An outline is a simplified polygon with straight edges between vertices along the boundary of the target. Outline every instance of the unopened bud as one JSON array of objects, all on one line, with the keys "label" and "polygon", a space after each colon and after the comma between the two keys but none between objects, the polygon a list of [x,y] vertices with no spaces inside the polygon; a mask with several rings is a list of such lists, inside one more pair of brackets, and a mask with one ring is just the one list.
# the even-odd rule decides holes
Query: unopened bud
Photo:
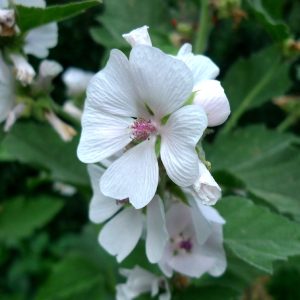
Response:
[{"label": "unopened bud", "polygon": [[8,9],[0,9],[0,36],[4,36],[6,37],[15,35],[16,31],[15,20],[15,14],[14,10]]}]

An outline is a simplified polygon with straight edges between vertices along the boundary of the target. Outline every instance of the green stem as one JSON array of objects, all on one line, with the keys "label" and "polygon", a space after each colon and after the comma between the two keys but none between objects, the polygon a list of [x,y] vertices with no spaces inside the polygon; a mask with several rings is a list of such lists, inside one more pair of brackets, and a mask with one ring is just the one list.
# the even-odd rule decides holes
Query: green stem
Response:
[{"label": "green stem", "polygon": [[199,20],[199,27],[197,33],[196,31],[196,35],[194,43],[194,52],[197,53],[202,53],[206,50],[210,29],[210,15],[209,4],[209,0],[199,0],[201,1],[200,5],[201,5],[200,9]]},{"label": "green stem", "polygon": [[298,119],[298,116],[294,114],[291,114],[285,118],[278,126],[276,129],[277,131],[281,133],[285,131],[290,127],[296,123]]},{"label": "green stem", "polygon": [[242,115],[248,108],[253,101],[261,91],[268,83],[274,74],[274,72],[277,67],[277,63],[275,62],[274,61],[273,67],[268,71],[264,77],[252,90],[244,99],[237,109],[233,113],[222,131],[222,134],[228,134],[236,125],[238,121]]}]

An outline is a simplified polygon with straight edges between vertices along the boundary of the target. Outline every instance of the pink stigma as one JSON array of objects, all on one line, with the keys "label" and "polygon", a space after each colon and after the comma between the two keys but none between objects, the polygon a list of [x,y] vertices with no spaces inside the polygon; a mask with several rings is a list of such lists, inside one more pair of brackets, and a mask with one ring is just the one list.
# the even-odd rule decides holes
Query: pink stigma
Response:
[{"label": "pink stigma", "polygon": [[182,240],[179,244],[179,248],[188,251],[186,252],[190,252],[191,251],[193,246],[191,240],[189,239],[185,240]]},{"label": "pink stigma", "polygon": [[149,138],[151,134],[155,133],[156,131],[156,127],[152,124],[151,120],[146,120],[141,118],[136,120],[135,121],[131,127],[132,131],[132,138],[136,141],[143,141]]}]

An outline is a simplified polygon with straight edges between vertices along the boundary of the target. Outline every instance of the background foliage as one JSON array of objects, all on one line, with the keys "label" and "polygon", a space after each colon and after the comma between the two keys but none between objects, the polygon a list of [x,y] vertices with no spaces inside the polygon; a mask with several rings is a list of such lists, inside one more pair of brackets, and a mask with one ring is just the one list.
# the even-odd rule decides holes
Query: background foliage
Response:
[{"label": "background foliage", "polygon": [[[204,52],[217,63],[221,70],[220,78],[231,104],[232,114],[228,122],[208,137],[205,147],[207,158],[212,164],[213,174],[222,186],[224,197],[216,207],[227,221],[224,234],[229,266],[225,274],[219,278],[204,277],[185,287],[175,279],[176,294],[174,299],[241,299],[245,300],[264,299],[300,299],[299,289],[300,279],[300,141],[299,137],[300,129],[300,62],[298,58],[297,39],[300,33],[300,3],[296,0],[226,1],[241,4],[236,11],[233,6],[215,8],[209,17],[208,42]],[[34,299],[38,300],[55,299],[114,299],[115,284],[120,281],[115,260],[105,253],[97,243],[98,228],[88,221],[87,214],[91,191],[85,166],[76,159],[78,136],[70,143],[63,142],[49,126],[35,121],[25,120],[17,123],[7,135],[0,131],[0,298],[12,300]],[[59,61],[64,67],[73,66],[96,72],[105,62],[111,48],[119,48],[126,52],[130,51],[121,34],[144,24],[149,25],[154,45],[170,53],[175,53],[182,42],[194,42],[200,30],[199,10],[204,1],[164,0],[106,0],[103,5],[99,5],[74,18],[60,23],[60,38],[58,47],[51,51],[50,58]],[[142,244],[121,266],[132,267],[136,264],[145,265],[144,249]],[[72,185],[77,189],[73,196],[65,196],[53,187],[57,181]],[[54,97],[59,105],[66,99],[66,92],[59,77],[55,83]],[[37,10],[34,17],[23,18],[22,28],[30,28],[32,20],[41,24],[47,20]],[[57,19],[73,11],[69,6],[54,11]],[[47,4],[61,4],[69,1],[53,1]],[[150,269],[157,271],[152,265],[146,265]]]}]

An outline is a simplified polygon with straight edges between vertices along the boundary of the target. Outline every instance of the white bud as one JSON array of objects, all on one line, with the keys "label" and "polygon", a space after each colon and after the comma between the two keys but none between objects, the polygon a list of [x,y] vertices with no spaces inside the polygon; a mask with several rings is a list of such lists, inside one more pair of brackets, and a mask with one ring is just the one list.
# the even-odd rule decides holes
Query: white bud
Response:
[{"label": "white bud", "polygon": [[74,118],[78,120],[81,120],[82,115],[82,111],[77,107],[72,103],[74,102],[68,101],[63,105],[63,110],[73,117]]},{"label": "white bud", "polygon": [[0,9],[0,25],[2,25],[11,28],[15,25],[15,14],[14,10],[10,9]]},{"label": "white bud", "polygon": [[67,142],[71,141],[76,134],[77,134],[73,127],[72,127],[64,122],[60,119],[52,112],[47,112],[45,115],[46,118],[50,124],[54,129],[60,136],[62,139],[62,140]]},{"label": "white bud", "polygon": [[210,127],[217,126],[225,122],[230,114],[230,107],[229,102],[219,81],[215,80],[204,80],[199,83],[195,85],[193,91],[196,93],[194,99],[194,104],[199,105],[204,109],[207,115],[208,119],[208,126]]},{"label": "white bud", "polygon": [[135,29],[128,33],[122,35],[125,40],[133,47],[140,44],[141,45],[147,45],[152,46],[152,43],[149,35],[148,30],[149,27],[145,25],[145,26]]},{"label": "white bud", "polygon": [[70,68],[66,70],[66,71],[63,75],[63,81],[67,87],[68,91],[68,94],[72,96],[78,96],[84,93],[90,81],[94,74],[92,72],[88,72],[75,68]]},{"label": "white bud", "polygon": [[10,57],[12,61],[13,62],[17,80],[18,80],[22,83],[21,84],[25,86],[31,84],[36,74],[33,68],[22,55],[15,54],[11,54]]},{"label": "white bud", "polygon": [[43,60],[40,65],[39,68],[39,76],[42,78],[52,79],[56,77],[59,73],[61,73],[63,69],[61,65],[58,62],[49,60]]}]

